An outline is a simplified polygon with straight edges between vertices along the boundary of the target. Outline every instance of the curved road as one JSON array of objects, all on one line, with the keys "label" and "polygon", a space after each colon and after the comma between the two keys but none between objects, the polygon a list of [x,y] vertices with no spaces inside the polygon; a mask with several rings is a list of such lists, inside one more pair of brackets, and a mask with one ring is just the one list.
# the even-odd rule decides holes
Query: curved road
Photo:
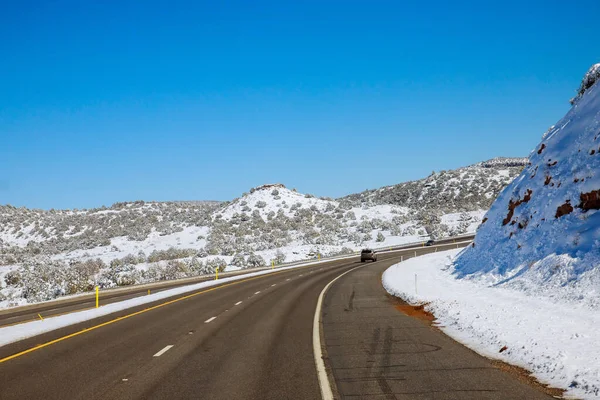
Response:
[{"label": "curved road", "polygon": [[[414,255],[414,250],[379,255],[378,263],[362,264],[356,259],[334,261],[242,280],[198,292],[169,304],[158,302],[65,328],[0,348],[0,399],[321,399],[313,353],[312,332],[317,297],[330,281],[344,272],[363,265],[335,282],[327,293],[323,306],[323,336],[327,355],[326,362],[335,380],[334,389],[341,399],[470,399],[542,399],[546,396],[491,367],[486,360],[434,330],[397,312],[380,286],[380,273],[400,258]],[[419,255],[435,248],[418,249]],[[147,311],[150,305],[159,306]],[[42,343],[45,347],[33,349]]]}]

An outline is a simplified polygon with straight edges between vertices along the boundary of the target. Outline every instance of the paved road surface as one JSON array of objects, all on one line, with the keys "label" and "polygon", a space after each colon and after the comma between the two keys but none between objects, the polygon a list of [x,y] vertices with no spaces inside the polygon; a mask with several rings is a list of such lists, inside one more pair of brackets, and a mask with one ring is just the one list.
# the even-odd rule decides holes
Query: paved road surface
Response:
[{"label": "paved road surface", "polygon": [[[41,303],[6,309],[0,309],[0,327],[38,320],[38,314],[45,318],[72,312],[88,309],[95,307],[95,295],[91,293],[79,295],[79,296],[60,298],[55,301]],[[169,281],[164,281],[147,284],[104,290],[100,291],[100,303],[104,305],[146,295],[149,288],[154,293],[165,290],[182,286],[215,279],[213,275],[205,275],[196,277]],[[258,268],[249,270],[220,273],[221,277],[241,275],[262,270],[267,268]],[[458,241],[471,240],[474,236],[467,236],[459,238],[443,239],[437,242],[439,244],[451,243]],[[407,247],[412,247],[412,245],[392,246],[393,249],[399,249]]]},{"label": "paved road surface", "polygon": [[402,302],[387,295],[381,284],[381,274],[393,263],[388,261],[356,270],[340,278],[328,291],[323,304],[323,335],[340,399],[409,400],[433,400],[552,399],[493,366],[488,360],[454,341],[427,323],[401,313],[395,306]]},{"label": "paved road surface", "polygon": [[[338,387],[345,398],[373,398],[371,390],[387,386],[384,399],[405,395],[409,390],[425,399],[470,398],[457,395],[456,389],[465,386],[482,388],[497,396],[488,398],[544,398],[506,375],[487,376],[484,360],[444,336],[405,318],[394,309],[378,286],[380,272],[409,252],[380,254],[378,263],[362,264],[355,259],[343,260],[266,275],[199,292],[194,296],[107,324],[0,363],[0,399],[261,399],[319,399],[320,395],[312,348],[312,324],[318,295],[328,282],[342,273],[358,266],[365,265],[335,282],[325,302],[324,333]],[[0,348],[0,359],[133,312],[145,310],[147,305],[49,333]],[[377,313],[384,321],[363,312],[367,305],[381,308]],[[423,343],[441,347],[435,352],[425,352]],[[358,368],[370,366],[371,370],[366,376]],[[442,370],[449,368],[453,371],[444,378]],[[376,385],[368,383],[377,372]],[[352,334],[357,327],[363,334]],[[506,386],[498,392],[499,383]],[[370,351],[365,358],[364,348]],[[418,251],[434,251],[430,248]]]}]

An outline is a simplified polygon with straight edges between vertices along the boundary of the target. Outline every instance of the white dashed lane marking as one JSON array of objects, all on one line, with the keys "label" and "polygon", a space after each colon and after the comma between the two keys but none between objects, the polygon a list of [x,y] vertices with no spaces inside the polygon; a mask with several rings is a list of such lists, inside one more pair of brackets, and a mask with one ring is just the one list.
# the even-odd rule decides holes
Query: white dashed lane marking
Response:
[{"label": "white dashed lane marking", "polygon": [[235,307],[236,306],[242,303],[242,301],[238,301],[240,302],[235,303]]},{"label": "white dashed lane marking", "polygon": [[212,317],[205,321],[205,323],[209,323],[216,319],[218,317],[214,316],[216,317]]},{"label": "white dashed lane marking", "polygon": [[255,295],[262,293],[260,292],[262,291],[259,291],[255,292]]},{"label": "white dashed lane marking", "polygon": [[155,354],[154,355],[153,357],[159,357],[165,353],[173,347],[173,345],[169,345],[167,346]]}]

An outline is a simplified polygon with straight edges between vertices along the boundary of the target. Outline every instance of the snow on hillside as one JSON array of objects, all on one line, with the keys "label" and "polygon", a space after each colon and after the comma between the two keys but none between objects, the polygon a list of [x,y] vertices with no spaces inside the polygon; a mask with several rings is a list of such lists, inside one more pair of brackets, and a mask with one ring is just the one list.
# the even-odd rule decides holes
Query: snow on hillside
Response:
[{"label": "snow on hillside", "polygon": [[314,211],[318,211],[323,212],[332,210],[338,206],[337,202],[330,200],[319,199],[311,195],[304,195],[292,190],[287,189],[283,184],[268,184],[255,188],[251,189],[250,193],[232,202],[215,214],[215,218],[219,215],[225,220],[230,220],[236,214],[248,213],[252,211],[257,210],[262,219],[266,219],[271,212],[273,216],[280,210],[288,217],[292,216],[297,208],[310,208]]},{"label": "snow on hillside", "polygon": [[[429,208],[410,207],[410,203],[363,202],[347,198],[339,199],[321,198],[291,190],[280,184],[262,185],[229,202],[130,202],[89,210],[33,210],[0,205],[0,307],[40,301],[90,290],[95,286],[108,287],[187,277],[214,272],[215,268],[233,270],[313,258],[322,255],[347,254],[364,247],[383,248],[422,240],[473,232],[481,220],[482,209],[472,199],[494,196],[498,185],[503,185],[513,177],[511,170],[519,159],[455,171],[445,171],[423,180],[414,187]],[[434,188],[443,187],[451,191],[461,190],[463,203],[448,202],[446,192]],[[478,170],[486,170],[484,179]],[[484,195],[478,192],[486,188]]]},{"label": "snow on hillside", "polygon": [[[567,390],[567,395],[588,399],[600,399],[600,350],[597,331],[600,317],[600,86],[596,83],[600,73],[600,64],[596,64],[585,76],[570,111],[544,134],[541,142],[532,152],[522,173],[502,191],[484,216],[473,243],[459,253],[453,252],[416,258],[388,269],[383,278],[387,290],[413,304],[424,304],[437,317],[445,332],[486,356],[502,359],[526,368],[542,381]],[[413,275],[419,277],[418,295],[412,281]],[[444,259],[449,254],[453,259]]]},{"label": "snow on hillside", "polygon": [[346,196],[342,200],[349,201],[355,204],[386,204],[401,205],[415,210],[424,209],[441,211],[445,213],[461,211],[473,211],[487,209],[498,194],[510,181],[516,177],[527,163],[527,158],[497,158],[454,170],[435,172],[423,179],[380,188]]},{"label": "snow on hillside", "polygon": [[[594,85],[587,88],[569,112],[546,133],[542,141],[530,154],[530,164],[499,196],[485,216],[482,224],[478,230],[474,246],[466,250],[456,261],[456,276],[483,280],[491,284],[514,287],[534,294],[545,293],[562,298],[567,296],[577,303],[595,307],[600,306],[600,179],[600,86]],[[582,88],[590,75],[599,68],[597,64],[586,76]]]}]

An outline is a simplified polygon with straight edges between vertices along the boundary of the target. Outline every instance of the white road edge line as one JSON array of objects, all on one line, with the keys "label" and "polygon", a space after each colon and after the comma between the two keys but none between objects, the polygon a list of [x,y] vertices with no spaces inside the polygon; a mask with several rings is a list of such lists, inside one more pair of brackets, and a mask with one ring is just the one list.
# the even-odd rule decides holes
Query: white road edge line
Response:
[{"label": "white road edge line", "polygon": [[205,323],[209,323],[216,319],[218,317],[214,316],[216,317],[212,317],[205,321]]},{"label": "white road edge line", "polygon": [[234,304],[236,306],[242,303],[242,301],[240,301]]},{"label": "white road edge line", "polygon": [[165,353],[173,347],[175,346],[173,345],[167,345],[167,346],[155,354],[154,355],[153,357],[159,357]]},{"label": "white road edge line", "polygon": [[351,269],[341,274],[328,283],[321,292],[318,298],[313,323],[313,350],[314,356],[322,398],[324,400],[334,400],[331,384],[329,381],[323,359],[322,348],[320,337],[320,325],[323,299],[325,294],[331,285],[337,280],[346,274],[364,266],[362,265]]}]

